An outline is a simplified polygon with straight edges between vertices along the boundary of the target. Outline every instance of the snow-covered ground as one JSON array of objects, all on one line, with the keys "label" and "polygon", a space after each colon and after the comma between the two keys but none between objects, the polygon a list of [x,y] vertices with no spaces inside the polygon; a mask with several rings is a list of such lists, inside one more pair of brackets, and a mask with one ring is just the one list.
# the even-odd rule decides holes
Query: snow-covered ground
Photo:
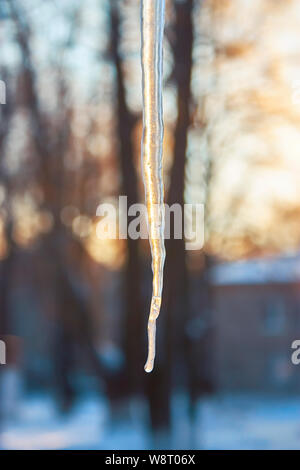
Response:
[{"label": "snow-covered ground", "polygon": [[[247,395],[219,395],[199,403],[195,428],[191,431],[187,425],[186,414],[186,405],[184,397],[178,397],[174,403],[174,428],[172,448],[233,449],[300,449],[300,397],[279,398]],[[104,401],[94,397],[90,397],[80,401],[69,415],[60,417],[50,397],[35,396],[27,399],[21,403],[17,418],[6,422],[0,435],[0,444],[3,449],[130,449],[147,449],[152,448],[147,434],[135,418],[129,422],[120,422],[114,426],[108,425],[107,408]],[[194,439],[194,445],[188,444],[188,438],[191,434]]]}]

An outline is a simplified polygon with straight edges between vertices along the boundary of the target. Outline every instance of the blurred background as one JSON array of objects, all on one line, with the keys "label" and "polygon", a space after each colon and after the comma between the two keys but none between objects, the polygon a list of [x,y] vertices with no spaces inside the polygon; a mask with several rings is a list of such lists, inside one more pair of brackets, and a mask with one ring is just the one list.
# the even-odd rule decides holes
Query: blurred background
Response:
[{"label": "blurred background", "polygon": [[267,449],[300,448],[300,366],[293,365],[291,343],[300,337],[300,55],[300,5],[298,0],[167,0],[164,52],[164,106],[165,128],[164,159],[165,197],[168,204],[204,203],[205,245],[200,251],[186,251],[184,240],[171,239],[166,242],[167,256],[163,305],[158,325],[157,359],[154,372],[148,376],[143,370],[147,349],[146,326],[152,287],[151,259],[147,240],[102,240],[97,237],[97,206],[108,201],[118,207],[118,195],[128,196],[128,205],[143,201],[144,193],[140,169],[140,147],[142,119],[140,52],[140,0],[0,0],[0,78],[6,87],[6,103],[0,105],[0,334],[7,344],[7,365],[0,365],[0,448],[5,449]]}]

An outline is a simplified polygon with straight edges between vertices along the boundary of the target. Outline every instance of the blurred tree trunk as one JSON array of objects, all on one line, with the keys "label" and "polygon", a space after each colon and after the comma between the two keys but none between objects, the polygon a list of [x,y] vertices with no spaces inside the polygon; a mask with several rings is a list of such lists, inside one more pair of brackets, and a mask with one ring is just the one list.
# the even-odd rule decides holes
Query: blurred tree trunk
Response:
[{"label": "blurred tree trunk", "polygon": [[[136,394],[142,392],[143,362],[145,358],[144,343],[144,323],[143,315],[144,311],[141,295],[141,285],[142,273],[138,240],[133,240],[128,237],[127,242],[127,261],[124,276],[124,309],[125,319],[123,332],[125,344],[125,358],[126,362],[125,373],[128,376],[129,394]],[[122,191],[127,197],[128,207],[138,202],[138,180],[134,160],[133,133],[136,120],[134,116],[129,109],[126,100],[124,73],[122,69],[122,62],[120,52],[120,16],[117,4],[114,0],[111,4],[110,14],[111,22],[111,38],[110,42],[112,61],[116,71],[116,93],[117,97],[116,101],[117,121],[117,141],[122,177]],[[130,224],[130,216],[128,222]]]},{"label": "blurred tree trunk", "polygon": [[68,104],[67,88],[62,76],[58,84],[60,108],[59,115],[55,115],[55,119],[44,114],[41,107],[36,84],[36,73],[31,55],[30,42],[30,29],[22,12],[17,4],[11,0],[10,5],[11,16],[16,26],[16,40],[21,52],[22,62],[22,81],[21,85],[23,104],[29,111],[34,148],[37,156],[38,166],[36,177],[44,195],[43,209],[49,212],[53,218],[53,227],[50,233],[44,238],[41,251],[44,266],[48,264],[51,268],[50,286],[47,286],[47,295],[53,296],[55,300],[55,309],[57,324],[57,334],[55,348],[56,373],[55,382],[58,387],[61,398],[62,408],[67,409],[72,404],[74,393],[70,380],[70,376],[73,359],[73,349],[76,344],[80,345],[92,370],[95,374],[101,389],[105,373],[93,343],[93,329],[86,301],[80,294],[70,279],[67,263],[66,249],[73,241],[76,245],[76,251],[84,256],[84,249],[80,242],[75,242],[71,235],[62,224],[60,216],[64,201],[64,189],[67,177],[64,159],[70,143],[70,108]]},{"label": "blurred tree trunk", "polygon": [[[162,330],[162,338],[161,345],[162,351],[158,350],[157,366],[149,379],[149,395],[152,425],[154,432],[169,431],[171,423],[171,399],[174,382],[173,377],[174,368],[179,373],[177,360],[183,357],[184,327],[185,319],[188,315],[188,281],[186,265],[185,246],[184,239],[179,240],[174,238],[174,220],[171,220],[170,232],[171,236],[170,240],[166,240],[166,251],[165,284],[163,297],[163,307],[160,320],[158,324],[158,330]],[[188,132],[191,121],[190,109],[191,103],[191,92],[192,52],[194,39],[192,18],[193,0],[186,0],[175,3],[175,20],[174,31],[175,37],[173,46],[174,64],[174,79],[177,91],[177,100],[178,114],[175,131],[174,158],[167,201],[170,206],[175,203],[180,204],[183,212],[186,156]]]},{"label": "blurred tree trunk", "polygon": [[[15,244],[13,243],[12,232],[13,229],[9,204],[10,192],[10,183],[6,174],[5,168],[3,168],[3,164],[6,145],[6,140],[13,112],[11,97],[7,97],[7,103],[1,107],[0,147],[1,163],[0,172],[0,182],[6,190],[5,199],[5,207],[7,214],[4,231],[7,248],[7,254],[1,262],[0,265],[1,269],[0,274],[0,334],[6,334],[9,326],[9,301],[12,283],[12,276],[13,262],[15,251]],[[5,80],[6,73],[2,70],[2,76]]]},{"label": "blurred tree trunk", "polygon": [[5,238],[6,240],[8,253],[1,263],[0,304],[0,335],[9,334],[10,318],[10,299],[13,282],[13,268],[15,256],[15,245],[12,238],[12,227],[11,223],[7,223],[5,231]]},{"label": "blurred tree trunk", "polygon": [[[7,339],[2,337],[13,333],[13,328],[10,302],[12,297],[13,282],[14,282],[13,274],[16,255],[16,245],[13,239],[13,223],[11,215],[10,201],[11,191],[11,182],[4,164],[4,158],[6,150],[6,145],[14,109],[10,88],[6,86],[6,104],[1,106],[0,147],[0,153],[1,157],[0,166],[0,183],[5,190],[5,198],[3,204],[6,214],[5,220],[2,218],[4,225],[3,233],[6,244],[5,252],[0,263],[0,339]],[[18,389],[17,382],[15,382],[13,388],[8,384],[12,384],[11,378],[17,378],[17,373],[8,366],[0,370],[0,432],[4,418],[14,412],[16,404],[16,399],[18,395]],[[5,69],[1,69],[1,77],[7,85],[11,77],[7,74]],[[7,345],[10,352],[12,348]]]}]

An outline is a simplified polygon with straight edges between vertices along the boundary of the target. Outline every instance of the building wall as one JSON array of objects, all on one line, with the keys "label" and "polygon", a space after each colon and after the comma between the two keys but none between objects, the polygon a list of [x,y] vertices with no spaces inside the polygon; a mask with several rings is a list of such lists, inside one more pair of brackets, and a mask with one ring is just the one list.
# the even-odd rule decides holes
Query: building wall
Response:
[{"label": "building wall", "polygon": [[217,286],[213,287],[214,307],[213,317],[215,328],[215,342],[214,353],[215,375],[217,386],[223,389],[241,389],[263,391],[300,391],[300,366],[293,365],[291,361],[292,350],[291,345],[294,339],[300,339],[300,299],[297,286],[289,284],[262,284],[260,285],[243,285]]}]

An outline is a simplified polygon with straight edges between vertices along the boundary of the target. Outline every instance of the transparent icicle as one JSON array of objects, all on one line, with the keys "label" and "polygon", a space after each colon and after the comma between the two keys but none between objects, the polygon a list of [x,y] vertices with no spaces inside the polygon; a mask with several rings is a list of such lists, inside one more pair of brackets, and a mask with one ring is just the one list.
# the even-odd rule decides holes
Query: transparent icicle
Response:
[{"label": "transparent icicle", "polygon": [[148,324],[148,356],[145,368],[145,372],[152,372],[155,356],[156,328],[156,321],[160,312],[163,283],[163,273],[165,258],[164,233],[165,218],[164,209],[164,194],[162,170],[163,136],[164,132],[163,125],[162,92],[162,64],[165,4],[165,0],[142,0],[141,20],[142,24],[142,61],[143,83],[143,128],[142,151],[142,168],[148,219],[148,228],[152,257],[153,285],[152,299]]}]

